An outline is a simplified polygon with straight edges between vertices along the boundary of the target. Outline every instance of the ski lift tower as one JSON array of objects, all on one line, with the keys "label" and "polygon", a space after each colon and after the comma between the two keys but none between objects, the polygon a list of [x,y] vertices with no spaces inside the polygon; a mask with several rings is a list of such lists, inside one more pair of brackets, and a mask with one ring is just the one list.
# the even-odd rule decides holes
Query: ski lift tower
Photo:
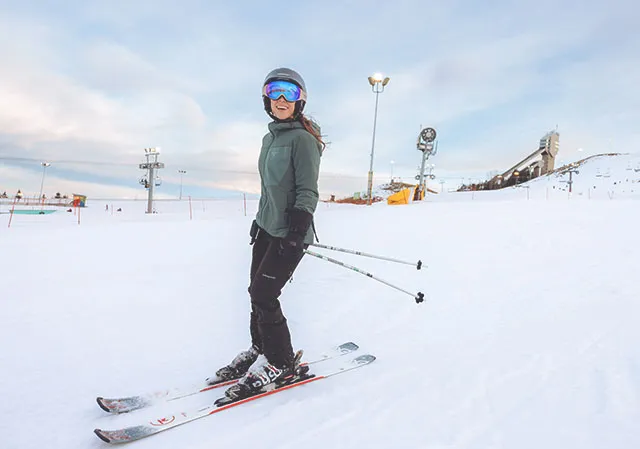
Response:
[{"label": "ski lift tower", "polygon": [[153,202],[154,188],[156,185],[156,170],[159,169],[165,168],[165,164],[161,162],[158,162],[159,148],[145,148],[146,163],[139,164],[139,169],[147,170],[147,174],[140,180],[141,184],[148,188],[148,204],[146,213],[153,214]]}]

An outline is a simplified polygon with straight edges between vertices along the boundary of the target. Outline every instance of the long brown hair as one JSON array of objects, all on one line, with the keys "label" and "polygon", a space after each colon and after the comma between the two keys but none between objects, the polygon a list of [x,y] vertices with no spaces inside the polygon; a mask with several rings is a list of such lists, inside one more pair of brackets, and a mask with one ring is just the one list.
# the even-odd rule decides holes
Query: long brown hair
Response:
[{"label": "long brown hair", "polygon": [[299,120],[307,131],[315,137],[317,141],[321,144],[323,152],[326,147],[326,143],[323,140],[318,128],[315,124],[314,121],[303,114],[300,114]]}]

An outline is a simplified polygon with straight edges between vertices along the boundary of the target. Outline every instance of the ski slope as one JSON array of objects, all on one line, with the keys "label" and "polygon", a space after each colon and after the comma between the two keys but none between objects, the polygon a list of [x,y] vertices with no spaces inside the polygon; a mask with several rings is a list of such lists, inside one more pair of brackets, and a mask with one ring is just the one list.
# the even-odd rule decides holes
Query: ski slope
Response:
[{"label": "ski slope", "polygon": [[[590,199],[640,198],[640,154],[607,154],[593,156],[582,160],[575,163],[577,172],[571,177],[572,182],[571,197],[583,197]],[[535,179],[525,184],[538,196],[544,192],[546,197],[551,196],[561,196],[569,194],[569,175],[567,170],[570,165],[565,165],[549,175]]]},{"label": "ski slope", "polygon": [[[563,196],[526,198],[522,189],[429,196],[426,202],[392,207],[380,202],[370,207],[320,203],[315,218],[321,243],[425,263],[424,269],[324,250],[317,250],[366,270],[409,291],[424,291],[427,300],[418,306],[411,297],[361,275],[307,255],[281,297],[296,346],[311,356],[350,339],[378,358],[372,365],[325,381],[306,385],[203,419],[129,445],[136,448],[172,449],[251,448],[266,444],[281,448],[411,448],[626,449],[640,446],[640,295],[638,291],[640,204],[634,197],[594,198],[589,202]],[[157,215],[144,215],[144,202],[113,203],[123,211],[113,214],[91,199],[79,218],[65,211],[43,216],[14,216],[10,230],[7,215],[0,215],[0,367],[0,447],[8,449],[107,448],[92,432],[94,428],[112,429],[169,415],[184,406],[207,405],[217,397],[216,390],[125,415],[110,416],[98,408],[94,397],[135,394],[202,381],[247,345],[249,302],[246,291],[250,258],[248,231],[257,203],[249,202],[246,216],[240,199],[193,204],[190,219],[188,202],[159,202]]]}]

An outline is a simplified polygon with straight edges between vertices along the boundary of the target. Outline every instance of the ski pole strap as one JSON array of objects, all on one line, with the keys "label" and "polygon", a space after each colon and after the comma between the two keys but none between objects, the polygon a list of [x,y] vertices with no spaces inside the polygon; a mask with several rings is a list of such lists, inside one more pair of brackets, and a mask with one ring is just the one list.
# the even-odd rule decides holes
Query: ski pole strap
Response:
[{"label": "ski pole strap", "polygon": [[308,250],[304,250],[305,253],[318,258],[335,264],[359,273],[384,284],[399,291],[409,295],[415,299],[416,303],[420,303],[424,301],[424,294],[420,292],[416,294],[410,292],[392,284],[384,280],[379,278],[368,272],[362,270],[358,268],[324,255]]},{"label": "ski pole strap", "polygon": [[313,218],[311,224],[314,236],[316,241],[319,242],[319,239],[316,230],[314,221]]},{"label": "ski pole strap", "polygon": [[384,256],[380,256],[367,253],[359,251],[336,247],[317,243],[314,243],[310,245],[320,248],[357,255],[367,257],[383,260],[404,264],[415,266],[419,271],[422,267],[422,261],[420,260],[416,263],[397,259]]}]

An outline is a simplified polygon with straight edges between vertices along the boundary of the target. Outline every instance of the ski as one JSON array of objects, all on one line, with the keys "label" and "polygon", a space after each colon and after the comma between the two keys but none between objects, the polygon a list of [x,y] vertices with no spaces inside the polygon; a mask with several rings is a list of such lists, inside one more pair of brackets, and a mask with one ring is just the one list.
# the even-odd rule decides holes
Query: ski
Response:
[{"label": "ski", "polygon": [[[107,412],[117,414],[130,412],[136,410],[153,405],[160,402],[168,402],[183,398],[222,387],[229,386],[236,383],[239,379],[231,379],[233,380],[222,381],[212,384],[207,383],[206,381],[199,385],[195,385],[185,388],[176,388],[158,391],[145,394],[119,398],[111,398],[97,397],[96,400],[101,409]],[[332,349],[318,358],[301,364],[310,365],[331,359],[351,353],[359,349],[358,345],[352,342],[347,342]]]},{"label": "ski", "polygon": [[217,400],[220,405],[213,404],[202,408],[183,411],[176,414],[160,418],[141,425],[133,426],[115,430],[94,429],[94,433],[103,441],[113,444],[120,444],[135,441],[176,427],[255,400],[293,388],[332,377],[367,365],[376,360],[375,356],[368,354],[353,358],[334,369],[322,374],[304,376],[300,379],[272,390],[233,402]]}]

